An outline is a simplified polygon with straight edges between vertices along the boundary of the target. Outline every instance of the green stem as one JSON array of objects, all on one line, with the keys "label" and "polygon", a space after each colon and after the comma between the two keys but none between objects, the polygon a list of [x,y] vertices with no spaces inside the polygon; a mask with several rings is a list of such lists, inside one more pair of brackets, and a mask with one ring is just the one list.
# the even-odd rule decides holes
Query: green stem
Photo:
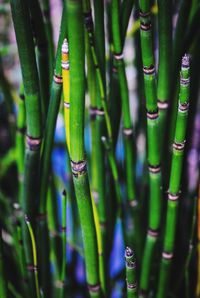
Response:
[{"label": "green stem", "polygon": [[82,5],[81,1],[68,0],[67,5],[68,33],[70,60],[70,123],[74,123],[70,127],[70,149],[71,165],[75,191],[79,212],[84,248],[86,268],[86,274],[90,296],[93,297],[101,297],[101,287],[99,281],[98,254],[96,233],[89,186],[84,149],[84,116],[85,94],[85,60],[84,37],[83,14]]},{"label": "green stem", "polygon": [[186,54],[182,59],[181,74],[180,81],[180,85],[179,104],[176,124],[175,137],[173,145],[172,161],[170,178],[168,199],[166,224],[164,240],[164,245],[160,270],[159,280],[158,287],[157,298],[164,298],[167,294],[171,265],[173,257],[176,227],[177,218],[178,210],[178,204],[180,193],[180,185],[182,172],[183,158],[184,148],[185,144],[186,130],[188,111],[189,89],[190,80],[189,75],[189,58]]}]

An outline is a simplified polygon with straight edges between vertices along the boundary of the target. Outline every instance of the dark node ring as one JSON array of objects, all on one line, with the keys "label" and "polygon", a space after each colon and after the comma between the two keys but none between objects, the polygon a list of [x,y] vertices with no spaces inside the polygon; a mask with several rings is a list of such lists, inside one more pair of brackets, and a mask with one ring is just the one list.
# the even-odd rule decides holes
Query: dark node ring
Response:
[{"label": "dark node ring", "polygon": [[63,82],[62,76],[61,76],[54,74],[53,78],[55,83],[60,84],[64,83]]},{"label": "dark node ring", "polygon": [[22,134],[23,136],[26,132],[26,127],[17,127],[16,129],[18,133]]},{"label": "dark node ring", "polygon": [[156,230],[149,228],[147,232],[147,235],[152,237],[157,238],[159,233],[159,231],[157,228]]},{"label": "dark node ring", "polygon": [[127,259],[131,259],[133,257],[134,253],[134,252],[131,248],[127,246],[125,250],[125,258]]},{"label": "dark node ring", "polygon": [[179,112],[187,112],[189,107],[189,103],[180,103],[179,101],[179,105],[178,108]]},{"label": "dark node ring", "polygon": [[45,221],[47,218],[47,214],[45,213],[38,213],[36,217],[37,220],[40,221]]},{"label": "dark node ring", "polygon": [[152,27],[151,21],[147,23],[146,24],[142,22],[140,24],[140,29],[144,31],[148,31],[151,30],[151,25]]},{"label": "dark node ring", "polygon": [[68,109],[70,108],[70,103],[68,102],[64,102],[64,107]]},{"label": "dark node ring", "polygon": [[123,128],[123,133],[125,136],[129,136],[133,135],[133,129],[131,128]]},{"label": "dark node ring", "polygon": [[159,114],[158,113],[158,108],[156,111],[152,111],[151,113],[151,111],[147,111],[147,118],[151,120],[154,120],[158,118]]},{"label": "dark node ring", "polygon": [[100,221],[100,227],[102,228],[106,228],[107,226],[107,222],[105,220],[104,222]]},{"label": "dark node ring", "polygon": [[72,173],[76,178],[80,175],[82,175],[86,173],[87,168],[87,164],[86,160],[84,160],[76,162],[71,160],[71,163]]},{"label": "dark node ring", "polygon": [[165,250],[162,254],[163,259],[169,260],[173,258],[173,253],[165,252]]},{"label": "dark node ring", "polygon": [[139,16],[143,18],[149,17],[151,13],[150,11],[146,12],[142,12],[141,9],[139,12]]},{"label": "dark node ring", "polygon": [[169,105],[169,103],[166,99],[165,101],[158,100],[157,103],[159,110],[164,110],[168,109]]},{"label": "dark node ring", "polygon": [[88,284],[88,290],[91,292],[98,292],[100,289],[100,284],[92,285]]},{"label": "dark node ring", "polygon": [[70,68],[70,66],[69,61],[62,61],[62,64],[61,62],[62,69],[69,70]]},{"label": "dark node ring", "polygon": [[105,114],[104,110],[103,109],[99,109],[95,107],[90,107],[90,115],[93,116],[98,116],[96,115],[100,116],[104,116]]},{"label": "dark node ring", "polygon": [[137,283],[128,283],[127,281],[127,288],[131,290],[135,290],[137,287]]},{"label": "dark node ring", "polygon": [[131,260],[126,260],[126,267],[129,269],[135,269],[136,267],[136,262]]},{"label": "dark node ring", "polygon": [[43,12],[43,15],[46,20],[49,20],[50,18],[50,10],[49,9],[45,9],[41,12]]},{"label": "dark node ring", "polygon": [[117,73],[118,72],[117,68],[113,66],[112,69],[113,73]]},{"label": "dark node ring", "polygon": [[21,100],[25,100],[25,96],[24,93],[20,93],[19,96],[19,97]]},{"label": "dark node ring", "polygon": [[143,73],[146,75],[151,75],[155,74],[155,67],[156,66],[152,65],[148,67],[144,66],[143,69]]},{"label": "dark node ring", "polygon": [[174,142],[173,145],[173,149],[177,150],[178,151],[183,151],[185,146],[185,139],[183,142],[177,143],[179,142]]},{"label": "dark node ring", "polygon": [[169,193],[168,194],[168,199],[171,201],[177,201],[179,199],[180,193],[175,194]]},{"label": "dark node ring", "polygon": [[180,80],[180,84],[183,86],[188,86],[190,83],[190,78],[182,78],[181,76]]},{"label": "dark node ring", "polygon": [[85,13],[84,14],[84,19],[85,25],[88,31],[92,31],[93,29],[93,23],[92,14],[91,10]]},{"label": "dark node ring", "polygon": [[140,289],[139,293],[139,297],[147,298],[145,297],[147,297],[147,291],[143,289]]},{"label": "dark node ring", "polygon": [[66,226],[62,226],[61,229],[62,232],[66,232]]},{"label": "dark node ring", "polygon": [[114,53],[114,56],[115,60],[120,61],[118,60],[123,60],[124,56],[122,52],[120,53]]},{"label": "dark node ring", "polygon": [[30,272],[37,272],[38,269],[37,266],[36,266],[32,264],[27,264],[27,270]]},{"label": "dark node ring", "polygon": [[29,149],[33,151],[38,150],[40,148],[41,142],[41,138],[33,138],[27,135],[26,138],[26,143]]},{"label": "dark node ring", "polygon": [[190,60],[189,55],[187,54],[185,54],[182,59],[182,62],[181,67],[185,68],[189,68]]}]

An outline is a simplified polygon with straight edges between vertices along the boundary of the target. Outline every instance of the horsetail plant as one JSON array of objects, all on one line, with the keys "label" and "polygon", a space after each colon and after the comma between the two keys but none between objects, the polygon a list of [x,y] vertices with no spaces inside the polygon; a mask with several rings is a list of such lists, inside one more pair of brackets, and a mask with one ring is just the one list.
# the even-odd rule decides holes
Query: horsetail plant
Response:
[{"label": "horsetail plant", "polygon": [[150,6],[150,1],[144,1],[140,0],[140,24],[141,46],[143,66],[145,95],[146,99],[147,121],[147,139],[148,153],[147,151],[148,159],[149,178],[150,196],[150,201],[149,228],[147,232],[146,241],[142,263],[142,270],[140,284],[141,297],[145,296],[149,286],[149,280],[152,261],[154,254],[155,247],[158,237],[158,233],[160,226],[162,197],[161,188],[161,168],[160,163],[159,132],[158,111],[156,91],[154,56],[153,49],[152,28]]},{"label": "horsetail plant", "polygon": [[134,298],[138,297],[137,290],[136,271],[136,262],[134,252],[130,247],[126,247],[125,253],[126,267],[126,274],[127,292],[127,297],[130,298]]},{"label": "horsetail plant", "polygon": [[170,272],[171,264],[173,256],[176,227],[177,216],[178,208],[178,203],[180,195],[180,189],[181,175],[183,163],[183,156],[185,143],[186,131],[187,119],[188,115],[189,99],[190,73],[189,56],[186,54],[182,59],[180,79],[180,86],[179,103],[176,124],[175,137],[173,145],[172,161],[170,177],[168,197],[166,228],[164,239],[164,246],[162,256],[160,272],[157,297],[165,297],[167,293],[167,289],[169,281]]},{"label": "horsetail plant", "polygon": [[[175,1],[91,0],[10,0],[10,7],[5,0],[0,5],[0,233],[0,298],[20,298],[109,297],[168,297],[199,298],[200,292],[200,201],[199,196],[200,112],[199,91],[200,85],[199,60],[200,41],[199,26],[200,6],[197,0],[191,1],[181,0]],[[14,25],[16,45],[13,40],[11,17]],[[20,65],[22,76],[16,75]]]},{"label": "horsetail plant", "polygon": [[[85,254],[86,270],[87,279],[89,292],[91,297],[101,297],[101,287],[99,281],[98,254],[96,233],[90,192],[87,171],[87,163],[85,159],[84,146],[84,106],[85,88],[84,59],[85,51],[84,44],[83,13],[81,1],[68,1],[67,6],[69,51],[70,53],[70,123],[74,123],[70,127],[70,148],[71,166],[75,190],[80,217],[81,226],[82,230],[84,247]],[[77,72],[80,75],[77,77]]]}]

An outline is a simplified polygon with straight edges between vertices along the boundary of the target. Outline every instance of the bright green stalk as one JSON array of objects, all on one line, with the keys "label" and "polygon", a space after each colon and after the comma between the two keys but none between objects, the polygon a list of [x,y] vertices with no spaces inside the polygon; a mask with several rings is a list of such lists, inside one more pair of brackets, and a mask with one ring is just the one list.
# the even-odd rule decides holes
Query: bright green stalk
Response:
[{"label": "bright green stalk", "polygon": [[178,75],[180,67],[181,61],[181,57],[184,53],[182,51],[183,45],[184,43],[185,29],[188,25],[188,21],[191,8],[192,1],[183,1],[182,0],[180,9],[175,32],[174,36],[173,51],[173,64],[172,75],[171,96],[169,96],[173,99],[172,104],[170,116],[170,137],[169,141],[171,144],[174,138],[176,121],[177,114],[178,94]]},{"label": "bright green stalk", "polygon": [[170,177],[168,198],[167,213],[166,226],[164,240],[164,245],[160,270],[157,298],[164,298],[167,294],[171,265],[173,257],[174,245],[175,237],[176,225],[178,210],[178,201],[180,193],[180,186],[182,171],[184,148],[185,144],[186,130],[188,111],[189,89],[190,80],[189,75],[189,58],[186,54],[182,59],[181,74],[180,81],[180,85],[179,104],[176,124],[175,137],[173,145],[172,161]]},{"label": "bright green stalk", "polygon": [[[102,132],[102,126],[104,119],[100,116],[94,115],[93,111],[97,111],[96,104],[96,74],[93,62],[91,55],[91,51],[87,33],[86,35],[86,49],[88,77],[88,86],[90,97],[90,112],[91,134],[91,141],[92,145],[91,150],[91,178],[92,176],[91,187],[92,195],[95,201],[98,205],[99,217],[102,239],[103,251],[100,257],[99,254],[99,261],[100,271],[102,267],[103,269],[102,274],[100,274],[100,280],[102,285],[102,290],[104,293],[105,289],[104,285],[106,285],[106,271],[105,255],[107,244],[107,217],[105,197],[105,167],[104,154],[103,154],[101,138]],[[98,167],[96,166],[98,163]]]},{"label": "bright green stalk", "polygon": [[38,274],[37,259],[37,255],[36,244],[34,235],[32,227],[30,222],[27,216],[25,214],[25,219],[29,233],[31,240],[32,249],[33,257],[33,264],[31,269],[34,273],[35,280],[36,294],[36,298],[40,298],[40,292],[39,287]]},{"label": "bright green stalk", "polygon": [[158,0],[158,21],[159,43],[159,55],[158,76],[158,80],[157,93],[159,113],[160,139],[161,146],[160,147],[162,152],[163,145],[163,141],[165,136],[166,128],[166,121],[168,106],[170,95],[170,84],[171,76],[172,46],[172,0],[163,1],[165,0]]},{"label": "bright green stalk", "polygon": [[1,275],[0,282],[0,297],[5,297],[5,298],[7,297],[6,280],[5,281],[4,266],[5,266],[3,258],[3,246],[2,235],[2,231],[0,228],[0,277]]},{"label": "bright green stalk", "polygon": [[123,56],[123,51],[120,32],[119,19],[119,5],[118,0],[112,0],[112,27],[113,39],[114,55],[119,81],[121,98],[122,102],[123,127],[124,142],[125,152],[125,160],[126,158],[125,164],[126,174],[127,194],[130,206],[136,206],[135,177],[134,161],[133,150],[133,133],[130,113],[128,88],[126,76],[125,71],[125,66]]},{"label": "bright green stalk", "polygon": [[161,190],[161,180],[160,157],[159,145],[158,114],[156,90],[155,74],[154,59],[151,18],[150,13],[150,1],[146,1],[140,0],[140,27],[141,43],[144,79],[146,101],[147,119],[147,130],[148,160],[150,192],[149,215],[149,228],[147,234],[143,258],[140,284],[141,294],[142,298],[148,290],[149,286],[150,271],[151,269],[154,252],[158,236],[158,230],[160,225],[161,213],[161,199],[162,195]]},{"label": "bright green stalk", "polygon": [[[103,1],[99,0],[94,2],[95,24],[95,35],[93,32],[93,23],[91,13],[91,9],[89,1],[88,2],[84,1],[84,11],[85,23],[87,28],[86,39],[87,43],[86,50],[88,54],[87,57],[88,65],[90,66],[88,70],[88,83],[90,87],[91,100],[91,117],[92,139],[93,146],[92,149],[92,165],[93,169],[92,176],[92,192],[95,199],[98,203],[98,207],[100,224],[103,244],[103,257],[100,258],[104,263],[103,267],[106,268],[105,263],[106,240],[107,238],[107,221],[106,202],[105,179],[105,159],[103,147],[101,140],[103,134],[104,126],[104,119],[102,111],[102,105],[100,93],[92,53],[91,44],[88,43],[92,40],[89,36],[89,26],[87,26],[89,18],[91,18],[90,31],[92,31],[93,47],[94,45],[94,36],[95,38],[95,48],[100,72],[101,76],[103,82],[104,92],[106,92],[105,69],[105,52],[104,19],[104,6]],[[104,280],[101,281],[102,285],[106,283],[106,271],[101,276]],[[100,166],[96,167],[97,163]],[[106,290],[102,288],[103,291]]]},{"label": "bright green stalk", "polygon": [[99,281],[98,254],[96,233],[89,186],[84,149],[84,116],[85,94],[85,59],[84,36],[83,13],[81,1],[68,0],[67,5],[68,33],[70,60],[70,123],[74,123],[70,127],[70,149],[71,165],[76,196],[79,212],[83,239],[86,269],[86,274],[90,296],[93,297],[101,297],[101,287]]},{"label": "bright green stalk", "polygon": [[[22,211],[27,214],[31,221],[33,221],[35,209],[37,204],[38,175],[39,171],[40,144],[41,142],[41,107],[39,89],[39,83],[37,70],[34,49],[33,39],[28,7],[26,1],[20,0],[11,0],[11,5],[12,15],[17,42],[22,73],[24,88],[26,112],[27,130],[27,146],[25,154],[25,160],[24,183],[22,198]],[[25,249],[26,259],[27,265],[32,263],[31,245],[28,233],[24,223],[23,224],[23,240],[26,244]],[[32,285],[32,296],[36,298],[36,289],[32,275],[30,272],[30,282]]]},{"label": "bright green stalk", "polygon": [[36,52],[38,63],[39,73],[40,83],[41,97],[42,107],[43,125],[45,124],[47,113],[49,101],[50,89],[50,83],[49,78],[47,74],[49,73],[49,69],[48,50],[49,50],[48,41],[45,32],[45,28],[41,9],[38,0],[28,0],[30,11],[32,18],[33,25],[35,38],[36,48]]},{"label": "bright green stalk", "polygon": [[138,296],[137,291],[137,287],[136,268],[136,262],[134,252],[130,247],[126,247],[125,253],[126,267],[126,275],[127,293],[127,298],[137,298]]}]

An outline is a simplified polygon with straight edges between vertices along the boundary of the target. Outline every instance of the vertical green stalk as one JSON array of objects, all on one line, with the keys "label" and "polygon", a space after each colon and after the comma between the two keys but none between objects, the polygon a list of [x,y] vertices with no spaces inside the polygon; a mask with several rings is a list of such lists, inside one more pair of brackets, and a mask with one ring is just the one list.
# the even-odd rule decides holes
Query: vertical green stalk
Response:
[{"label": "vertical green stalk", "polygon": [[[41,106],[39,88],[39,83],[37,70],[35,56],[32,32],[28,7],[26,1],[20,0],[10,0],[11,5],[12,15],[18,48],[23,80],[24,88],[26,113],[27,129],[27,140],[26,138],[27,145],[25,155],[25,160],[24,181],[22,199],[22,209],[25,214],[27,214],[31,222],[33,221],[37,202],[38,177],[39,171],[40,146],[41,140]],[[32,256],[30,239],[24,223],[23,225],[23,240],[25,244],[25,250],[26,260],[28,268],[32,268]],[[30,271],[29,279],[32,286],[31,296],[36,297],[36,292],[35,283],[32,275]]]},{"label": "vertical green stalk", "polygon": [[149,205],[149,228],[147,234],[142,264],[140,284],[140,291],[141,289],[140,298],[146,295],[148,291],[152,262],[154,255],[155,246],[157,241],[160,224],[161,214],[161,199],[162,195],[161,190],[161,177],[160,158],[158,116],[156,89],[155,75],[154,56],[153,47],[152,28],[150,8],[150,1],[140,0],[140,26],[141,44],[143,67],[146,102],[147,118],[147,141],[148,151],[147,155],[148,159],[149,177],[150,192],[149,197],[150,202]]},{"label": "vertical green stalk", "polygon": [[189,58],[186,54],[182,59],[180,82],[180,87],[179,102],[175,133],[175,137],[173,145],[172,161],[170,177],[168,199],[166,224],[164,240],[164,245],[160,270],[159,280],[158,287],[157,298],[162,298],[166,297],[167,293],[170,274],[171,265],[173,257],[174,246],[176,227],[177,218],[178,210],[178,204],[180,193],[180,186],[182,171],[184,150],[186,133],[186,129],[188,113],[189,88],[190,84],[189,69]]},{"label": "vertical green stalk", "polygon": [[53,33],[51,21],[50,10],[50,5],[49,0],[40,0],[41,2],[43,16],[44,20],[44,24],[46,35],[46,36],[48,43],[48,52],[49,70],[49,76],[50,84],[52,81],[53,72],[54,60],[54,48],[53,37]]},{"label": "vertical green stalk", "polygon": [[[136,198],[135,181],[135,174],[133,142],[133,132],[130,113],[129,100],[129,95],[127,81],[126,77],[124,60],[123,55],[123,49],[121,39],[119,17],[119,4],[118,0],[113,0],[111,9],[112,15],[112,23],[113,43],[115,63],[119,80],[120,92],[122,104],[123,128],[123,133],[125,152],[125,166],[126,176],[127,194],[130,207],[134,210],[137,204]],[[135,225],[135,232],[139,228]],[[139,237],[136,238],[139,239]]]},{"label": "vertical green stalk", "polygon": [[42,111],[42,115],[43,125],[45,124],[47,113],[49,101],[50,89],[50,83],[48,75],[49,71],[48,43],[47,38],[45,32],[45,30],[43,18],[40,6],[38,0],[28,0],[31,15],[33,24],[33,28],[35,37],[36,49],[36,55],[38,64],[39,76],[40,89],[41,93]]},{"label": "vertical green stalk", "polygon": [[[90,1],[83,1],[84,18],[86,29],[86,48],[88,68],[88,84],[90,89],[91,101],[91,106],[90,110],[91,114],[91,123],[92,135],[91,135],[93,147],[92,148],[92,185],[91,183],[92,193],[98,205],[99,217],[102,237],[103,245],[103,255],[100,259],[104,262],[103,266],[100,262],[100,267],[106,269],[105,262],[106,243],[107,235],[107,221],[106,202],[105,179],[105,159],[103,147],[101,140],[104,128],[104,116],[99,87],[98,83],[93,59],[91,46],[93,46],[95,41],[95,50],[104,90],[104,94],[106,92],[105,56],[104,11],[104,3],[100,0],[94,2],[95,26],[95,32],[93,32],[93,22],[91,12]],[[104,274],[99,276],[103,278],[101,282],[103,287],[106,283],[106,272],[102,272]],[[89,44],[92,40],[93,45]],[[104,286],[101,290],[105,291]],[[88,36],[92,33],[92,37]],[[99,164],[98,168],[95,166]]]},{"label": "vertical green stalk", "polygon": [[136,266],[136,262],[134,252],[130,247],[126,247],[125,253],[126,269],[126,275],[127,293],[127,298],[136,298],[138,297],[137,290]]},{"label": "vertical green stalk", "polygon": [[158,0],[158,19],[159,53],[158,78],[157,95],[158,101],[159,115],[160,137],[160,144],[161,152],[162,154],[163,143],[165,135],[166,129],[166,120],[169,101],[170,95],[170,84],[171,76],[172,70],[171,72],[172,50],[172,0],[163,1],[165,0]]},{"label": "vertical green stalk", "polygon": [[18,110],[17,121],[16,140],[17,161],[18,172],[19,190],[18,192],[19,196],[19,201],[20,207],[22,204],[22,193],[24,178],[24,161],[25,145],[25,141],[26,123],[25,98],[24,96],[23,87],[21,87],[19,98]]},{"label": "vertical green stalk", "polygon": [[25,219],[27,226],[29,234],[31,239],[31,243],[33,256],[33,264],[31,269],[34,273],[35,282],[36,294],[36,298],[40,298],[40,292],[39,287],[38,274],[37,257],[37,255],[36,244],[34,235],[32,227],[30,222],[27,216],[25,214]]},{"label": "vertical green stalk", "polygon": [[101,287],[99,281],[98,254],[96,233],[89,185],[87,170],[87,163],[85,159],[84,146],[84,116],[85,94],[85,59],[84,36],[83,13],[81,1],[68,0],[67,5],[68,33],[70,60],[70,123],[74,123],[70,127],[70,149],[71,165],[76,196],[79,212],[83,239],[88,287],[91,297],[101,297]]}]

